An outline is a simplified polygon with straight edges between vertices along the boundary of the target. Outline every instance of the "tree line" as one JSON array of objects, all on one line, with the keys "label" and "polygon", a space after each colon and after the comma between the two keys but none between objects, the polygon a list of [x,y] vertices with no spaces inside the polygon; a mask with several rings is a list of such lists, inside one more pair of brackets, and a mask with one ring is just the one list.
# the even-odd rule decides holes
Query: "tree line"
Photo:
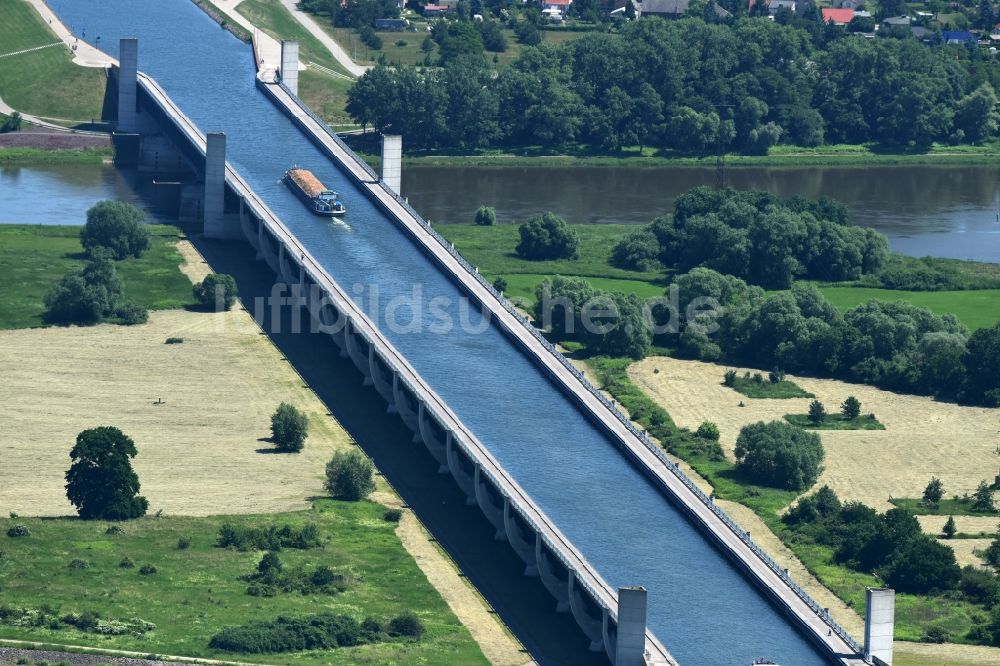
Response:
[{"label": "tree line", "polygon": [[744,17],[725,23],[708,23],[701,19],[633,21],[609,33],[591,32],[565,44],[528,47],[510,65],[497,65],[484,58],[482,40],[475,29],[436,28],[436,39],[449,41],[446,55],[435,68],[377,67],[360,78],[349,91],[347,109],[357,123],[404,135],[412,148],[445,150],[537,146],[554,150],[581,143],[607,151],[645,145],[683,154],[713,153],[720,149],[761,155],[778,142],[802,146],[872,142],[888,146],[926,146],[935,141],[978,143],[996,136],[1000,122],[994,86],[1000,85],[1000,69],[988,54],[952,45],[925,45],[911,39],[863,39],[793,21],[786,25],[762,18]]}]

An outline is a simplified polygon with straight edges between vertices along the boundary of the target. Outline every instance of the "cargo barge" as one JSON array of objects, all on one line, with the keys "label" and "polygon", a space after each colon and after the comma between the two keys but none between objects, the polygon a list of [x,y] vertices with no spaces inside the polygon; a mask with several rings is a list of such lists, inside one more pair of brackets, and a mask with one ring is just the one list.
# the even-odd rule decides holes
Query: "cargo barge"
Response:
[{"label": "cargo barge", "polygon": [[285,183],[307,206],[314,214],[328,217],[341,216],[345,214],[346,210],[337,193],[326,188],[310,170],[293,167],[285,172],[283,179]]}]

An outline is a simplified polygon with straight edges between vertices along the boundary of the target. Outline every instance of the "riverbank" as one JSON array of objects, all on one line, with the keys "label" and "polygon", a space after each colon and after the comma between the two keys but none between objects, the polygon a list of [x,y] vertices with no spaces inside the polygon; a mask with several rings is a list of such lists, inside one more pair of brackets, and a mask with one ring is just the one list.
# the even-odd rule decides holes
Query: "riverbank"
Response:
[{"label": "riverbank", "polygon": [[114,154],[111,148],[63,148],[46,149],[11,147],[0,147],[0,166],[12,166],[50,164],[100,164],[106,162],[110,162]]},{"label": "riverbank", "polygon": [[[891,153],[866,145],[837,145],[808,148],[793,146],[776,146],[765,156],[726,154],[724,162],[726,168],[753,167],[922,165],[936,166],[947,165],[984,165],[1000,163],[1000,143],[981,146],[950,146],[938,144],[923,152]],[[595,154],[583,146],[579,151],[563,154],[547,154],[536,148],[515,152],[487,151],[465,155],[449,155],[412,152],[404,155],[403,166],[579,167],[693,167],[718,168],[718,157],[713,155],[699,157],[658,154],[654,148],[645,148],[641,153],[636,149],[626,150],[619,154]],[[377,169],[381,158],[369,148],[360,155]]]}]

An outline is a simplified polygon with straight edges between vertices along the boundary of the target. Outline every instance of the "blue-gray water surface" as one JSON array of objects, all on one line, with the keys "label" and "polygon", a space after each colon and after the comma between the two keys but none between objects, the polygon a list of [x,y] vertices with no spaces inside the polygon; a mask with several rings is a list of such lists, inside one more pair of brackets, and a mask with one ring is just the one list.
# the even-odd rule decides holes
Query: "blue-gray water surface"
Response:
[{"label": "blue-gray water surface", "polygon": [[[611,443],[492,324],[480,333],[460,331],[457,302],[462,293],[254,87],[251,50],[202,14],[189,0],[50,0],[50,5],[75,30],[114,46],[123,35],[140,39],[140,68],[155,78],[203,131],[226,131],[229,159],[257,192],[345,289],[359,288],[358,300],[412,364],[612,585],[643,584],[649,589],[648,624],[683,665],[744,665],[761,655],[786,665],[808,666],[826,661],[698,531],[618,453]],[[310,168],[329,186],[340,191],[349,211],[345,227],[315,218],[280,184],[281,173],[293,163]],[[409,296],[415,284],[423,291],[416,311],[426,322],[422,333],[405,333],[385,326],[385,316],[364,285],[378,285],[382,305],[399,296]],[[446,334],[432,334],[425,329],[432,316],[427,304],[434,298],[448,299],[456,327]]]}]

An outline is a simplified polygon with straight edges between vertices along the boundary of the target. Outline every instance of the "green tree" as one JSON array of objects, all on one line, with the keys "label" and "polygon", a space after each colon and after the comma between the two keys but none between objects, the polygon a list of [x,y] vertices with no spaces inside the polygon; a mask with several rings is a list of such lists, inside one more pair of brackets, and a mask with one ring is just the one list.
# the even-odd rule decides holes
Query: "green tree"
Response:
[{"label": "green tree", "polygon": [[957,532],[956,524],[953,516],[949,516],[948,519],[944,525],[942,531],[944,538],[949,539],[953,538]]},{"label": "green tree", "polygon": [[643,358],[651,341],[650,331],[644,319],[643,301],[635,294],[624,294],[615,292],[597,294],[589,303],[585,304],[581,312],[580,335],[590,352],[598,354],[619,357],[629,357],[637,360]]},{"label": "green tree", "polygon": [[992,86],[984,82],[972,92],[958,100],[955,107],[954,126],[957,131],[961,131],[964,141],[976,144],[989,139],[996,135],[1000,126],[1000,109],[998,109],[998,98]]},{"label": "green tree", "polygon": [[145,216],[143,212],[130,204],[120,201],[105,200],[97,203],[87,211],[87,220],[81,231],[81,242],[88,253],[99,247],[109,249],[115,259],[120,260],[130,257],[139,257],[149,248],[149,235],[147,227],[144,223]]},{"label": "green tree", "polygon": [[991,512],[995,511],[992,488],[988,485],[986,481],[981,481],[972,497],[972,501],[971,510],[978,512]]},{"label": "green tree", "polygon": [[279,450],[290,452],[301,452],[308,434],[308,420],[306,416],[292,405],[282,402],[271,418],[271,426],[272,440]]},{"label": "green tree", "polygon": [[137,453],[134,441],[117,428],[104,426],[83,431],[77,436],[76,443],[70,453],[72,464],[65,476],[67,496],[83,519],[124,520],[140,517],[146,513],[148,502],[145,497],[137,495],[140,489],[138,477],[132,468],[130,459],[135,457]]},{"label": "green tree", "polygon": [[996,535],[990,544],[984,552],[983,557],[984,561],[994,567],[1000,568],[1000,528],[998,528]]},{"label": "green tree", "polygon": [[21,114],[16,111],[9,116],[4,117],[3,121],[0,125],[0,133],[16,132],[21,129],[23,120]]},{"label": "green tree", "polygon": [[822,423],[826,416],[826,411],[824,405],[819,401],[814,399],[810,404],[808,410],[808,416],[810,421],[815,424],[819,424]]},{"label": "green tree", "polygon": [[499,292],[504,293],[507,291],[509,285],[507,280],[502,276],[498,276],[494,281],[492,286]]},{"label": "green tree", "polygon": [[932,477],[923,491],[922,502],[930,506],[937,506],[941,500],[944,494],[944,490],[942,481],[936,477]]},{"label": "green tree", "polygon": [[211,311],[222,311],[229,310],[235,302],[238,292],[235,279],[231,275],[214,273],[206,276],[204,280],[193,287],[193,295],[202,307]]},{"label": "green tree", "polygon": [[954,550],[921,533],[896,551],[889,560],[884,572],[885,581],[898,591],[916,594],[923,594],[954,589],[959,582],[961,571],[956,561]]},{"label": "green tree", "polygon": [[496,214],[495,209],[484,205],[479,207],[475,215],[475,224],[482,226],[490,226],[496,224]]},{"label": "green tree", "polygon": [[123,290],[122,284],[117,275],[111,251],[103,247],[97,246],[91,251],[89,260],[82,271],[65,276],[45,295],[44,302],[46,307],[45,318],[47,322],[60,323],[94,324],[113,314],[119,309]]},{"label": "green tree", "polygon": [[841,407],[841,411],[844,417],[848,419],[856,419],[860,416],[861,410],[861,403],[855,396],[849,396],[842,404]]},{"label": "green tree", "polygon": [[515,28],[515,33],[519,42],[525,45],[530,46],[538,45],[541,41],[541,34],[533,22],[529,20],[519,21]]},{"label": "green tree", "polygon": [[577,257],[578,238],[576,232],[569,228],[565,220],[550,211],[538,216],[519,226],[520,241],[516,247],[517,254],[522,258],[532,260],[572,259]]},{"label": "green tree", "polygon": [[701,423],[695,433],[696,436],[712,441],[718,441],[720,437],[719,427],[714,422],[706,421]]},{"label": "green tree", "polygon": [[994,26],[996,15],[994,8],[994,0],[979,0],[977,22],[979,27],[988,31]]},{"label": "green tree", "polygon": [[824,455],[822,444],[817,434],[804,431],[782,420],[768,423],[760,422],[743,427],[737,439],[735,451],[738,469],[755,483],[794,490],[802,490],[813,484],[821,472]]},{"label": "green tree", "polygon": [[366,498],[375,489],[374,478],[374,467],[370,460],[357,451],[337,452],[326,466],[326,479],[325,488],[331,496],[350,501],[358,501]]},{"label": "green tree", "polygon": [[990,406],[1000,406],[1000,322],[991,327],[978,329],[969,337],[963,359],[963,365],[965,369],[966,381],[965,394],[969,401]]}]

